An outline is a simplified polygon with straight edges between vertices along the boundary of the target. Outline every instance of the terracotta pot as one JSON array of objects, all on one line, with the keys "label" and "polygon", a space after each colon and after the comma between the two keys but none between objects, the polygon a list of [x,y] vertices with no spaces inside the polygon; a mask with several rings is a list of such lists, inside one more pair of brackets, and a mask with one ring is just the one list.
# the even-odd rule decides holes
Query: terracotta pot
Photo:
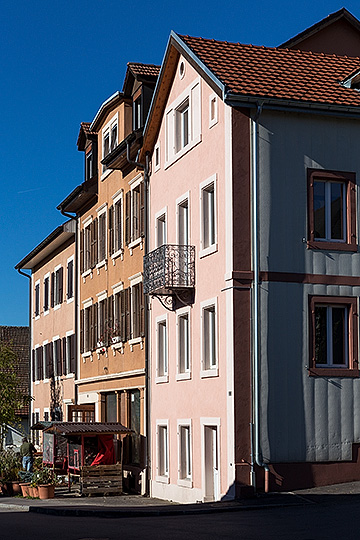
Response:
[{"label": "terracotta pot", "polygon": [[33,495],[31,496],[35,498],[39,497],[38,487],[33,487],[32,489]]},{"label": "terracotta pot", "polygon": [[47,499],[54,498],[55,494],[55,486],[53,485],[48,484],[46,485],[39,485],[38,488],[39,498],[42,499]]},{"label": "terracotta pot", "polygon": [[29,482],[27,483],[21,483],[19,484],[20,486],[23,497],[25,497],[29,496],[29,488],[30,484]]},{"label": "terracotta pot", "polygon": [[20,485],[18,481],[12,481],[12,487],[13,495],[17,495],[21,494],[21,490]]}]

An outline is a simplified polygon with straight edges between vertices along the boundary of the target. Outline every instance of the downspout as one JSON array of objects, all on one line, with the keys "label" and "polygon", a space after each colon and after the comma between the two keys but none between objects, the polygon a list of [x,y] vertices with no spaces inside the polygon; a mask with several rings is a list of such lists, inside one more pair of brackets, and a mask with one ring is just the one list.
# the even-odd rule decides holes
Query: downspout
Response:
[{"label": "downspout", "polygon": [[[21,270],[21,268],[17,268],[18,273],[28,278],[29,280],[29,312],[28,316],[29,318],[29,362],[30,366],[28,383],[29,395],[30,397],[31,393],[31,383],[32,379],[31,375],[32,363],[32,316],[31,318],[32,312],[32,297],[31,293],[32,293],[31,281],[32,275],[26,273]],[[28,423],[29,429],[31,424],[31,400],[29,403],[29,412]],[[1,432],[1,437],[3,435]]]},{"label": "downspout", "polygon": [[[78,354],[77,354],[80,349],[80,332],[78,326],[79,320],[78,313],[79,291],[79,285],[78,270],[79,266],[78,261],[78,246],[79,242],[78,227],[78,217],[67,213],[60,206],[59,211],[63,216],[73,220],[76,222],[75,243],[75,265],[74,271],[75,293],[75,306],[74,323],[76,335],[76,369],[78,372]],[[78,385],[74,383],[74,389],[75,393],[74,397],[76,406],[78,403]],[[79,373],[75,373],[75,381],[78,377]]]},{"label": "downspout", "polygon": [[265,473],[265,493],[269,492],[269,468],[267,464],[263,462],[260,447],[260,409],[259,352],[260,348],[259,339],[259,258],[258,221],[258,188],[259,180],[258,157],[258,121],[262,111],[263,104],[258,102],[256,112],[252,120],[252,222],[253,270],[254,274],[252,304],[252,328],[253,362],[252,400],[253,406],[253,423],[251,447],[252,447],[252,484],[256,491],[256,480],[253,467],[255,458],[256,465],[263,468]]},{"label": "downspout", "polygon": [[[149,329],[149,319],[148,298],[146,297],[144,313],[145,339],[145,411],[144,409],[146,432],[146,457],[147,463],[146,486],[145,492],[149,497],[150,493],[151,463],[151,453],[150,406],[150,391],[149,368],[149,338],[150,334]],[[144,255],[148,254],[149,250],[148,225],[148,205],[149,167],[149,154],[147,151],[145,158],[145,165],[137,161],[130,160],[130,148],[131,144],[127,140],[127,159],[128,163],[143,170],[144,174],[144,226],[145,230],[144,247]]]}]

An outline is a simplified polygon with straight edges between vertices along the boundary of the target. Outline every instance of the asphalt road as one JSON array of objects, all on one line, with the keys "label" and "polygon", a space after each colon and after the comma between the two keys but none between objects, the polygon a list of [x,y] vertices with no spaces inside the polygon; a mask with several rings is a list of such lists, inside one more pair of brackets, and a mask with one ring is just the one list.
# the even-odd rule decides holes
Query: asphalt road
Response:
[{"label": "asphalt road", "polygon": [[360,496],[350,496],[341,498],[331,497],[327,500],[301,506],[246,510],[228,513],[171,516],[167,517],[147,517],[114,519],[48,516],[25,512],[11,511],[3,509],[0,513],[0,540],[43,540],[82,540],[149,539],[184,540],[193,539],[294,540],[321,540],[360,539],[360,529],[358,517],[360,509]]}]

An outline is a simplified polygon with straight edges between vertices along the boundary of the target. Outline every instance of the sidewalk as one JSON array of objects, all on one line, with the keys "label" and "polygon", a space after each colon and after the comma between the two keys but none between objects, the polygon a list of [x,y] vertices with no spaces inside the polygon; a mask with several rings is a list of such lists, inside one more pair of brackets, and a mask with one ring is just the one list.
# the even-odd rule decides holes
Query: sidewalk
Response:
[{"label": "sidewalk", "polygon": [[95,496],[91,497],[79,497],[73,493],[69,494],[63,489],[57,489],[55,499],[42,500],[36,499],[27,499],[20,497],[0,497],[0,509],[7,509],[11,511],[20,511],[62,516],[89,516],[111,518],[160,516],[158,515],[202,514],[222,512],[228,512],[300,505],[322,504],[326,501],[352,496],[360,496],[360,481],[351,483],[301,490],[290,493],[276,493],[262,494],[252,498],[238,500],[209,503],[183,504],[135,495],[129,495],[106,497]]}]

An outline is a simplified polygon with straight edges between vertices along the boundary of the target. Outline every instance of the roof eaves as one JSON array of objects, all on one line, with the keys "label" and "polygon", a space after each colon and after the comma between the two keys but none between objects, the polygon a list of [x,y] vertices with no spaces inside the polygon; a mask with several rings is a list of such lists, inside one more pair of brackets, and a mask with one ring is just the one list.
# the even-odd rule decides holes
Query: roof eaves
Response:
[{"label": "roof eaves", "polygon": [[114,101],[122,97],[123,97],[123,93],[119,91],[116,91],[115,93],[111,95],[108,99],[103,102],[90,125],[90,131],[93,131],[96,124],[102,114],[107,107]]}]

